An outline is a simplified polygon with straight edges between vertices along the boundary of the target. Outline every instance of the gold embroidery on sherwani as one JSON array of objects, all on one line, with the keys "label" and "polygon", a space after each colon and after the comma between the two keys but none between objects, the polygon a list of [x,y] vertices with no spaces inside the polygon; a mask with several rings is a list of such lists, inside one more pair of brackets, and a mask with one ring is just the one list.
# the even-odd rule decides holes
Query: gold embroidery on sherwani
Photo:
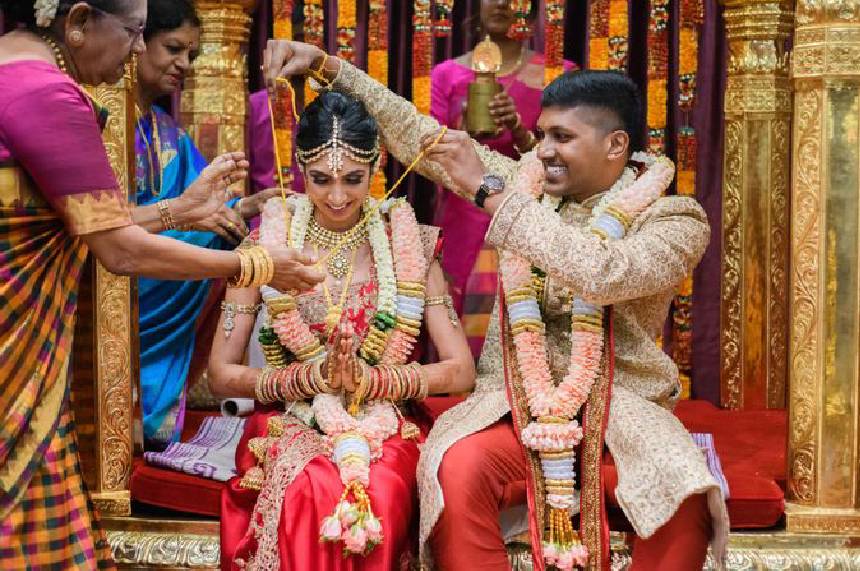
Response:
[{"label": "gold embroidery on sherwani", "polygon": [[107,190],[100,193],[89,193],[65,196],[60,199],[59,211],[66,220],[70,235],[84,235],[118,227],[117,222],[126,222],[129,226],[132,222],[129,205],[123,196],[113,190]]}]

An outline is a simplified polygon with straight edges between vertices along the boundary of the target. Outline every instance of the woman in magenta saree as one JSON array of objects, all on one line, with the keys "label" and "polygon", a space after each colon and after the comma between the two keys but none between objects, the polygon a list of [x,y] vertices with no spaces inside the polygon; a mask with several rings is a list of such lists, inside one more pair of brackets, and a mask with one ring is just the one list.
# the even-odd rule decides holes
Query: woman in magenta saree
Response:
[{"label": "woman in magenta saree", "polygon": [[[418,443],[428,427],[414,425],[408,406],[433,393],[469,391],[474,383],[474,366],[462,331],[451,316],[446,284],[437,261],[438,229],[418,225],[411,207],[402,199],[379,204],[367,195],[379,152],[376,124],[360,102],[338,93],[324,93],[308,106],[300,120],[296,140],[297,155],[305,180],[306,194],[270,200],[264,209],[257,242],[271,244],[287,242],[325,260],[327,279],[314,291],[296,296],[271,289],[229,289],[210,361],[210,383],[216,395],[254,397],[265,407],[248,420],[237,453],[238,477],[231,480],[222,498],[221,559],[223,568],[339,571],[400,569],[408,566],[416,544]],[[412,349],[423,326],[436,346],[441,362],[422,366],[411,359]],[[252,334],[266,356],[266,366],[258,369],[241,363]]]},{"label": "woman in magenta saree", "polygon": [[[95,85],[119,81],[130,53],[143,51],[142,32],[147,13],[143,0],[74,2],[63,0],[35,11],[31,2],[2,2],[5,18],[27,25],[0,37],[0,569],[85,569],[114,567],[82,480],[70,407],[69,367],[80,273],[89,250],[111,272],[162,278],[198,279],[235,276],[240,271],[240,254],[199,249],[151,234],[133,224],[125,193],[119,188],[101,139],[100,124],[107,117],[76,83],[76,79]],[[222,196],[228,182],[240,179],[247,164],[235,157],[201,173],[213,195]],[[314,273],[302,269],[309,281],[284,280],[280,287],[309,287]],[[281,276],[293,254],[273,252]]]},{"label": "woman in magenta saree", "polygon": [[[446,235],[446,245],[443,249],[442,266],[451,281],[455,307],[462,316],[463,327],[475,358],[479,357],[495,298],[497,277],[497,261],[495,249],[483,245],[490,218],[471,203],[439,186],[435,223]],[[539,114],[544,74],[544,56],[531,50],[520,40],[509,37],[509,31],[515,22],[514,12],[509,4],[502,4],[494,0],[481,0],[479,34],[487,34],[501,49],[503,60],[497,79],[505,91],[496,98],[492,111],[499,129],[498,135],[479,139],[481,143],[507,156],[517,157],[534,145],[534,132]],[[431,71],[431,115],[442,124],[455,129],[462,129],[465,104],[468,96],[468,87],[475,80],[470,51],[462,56],[439,63]],[[565,71],[575,68],[574,64],[565,61]]]}]

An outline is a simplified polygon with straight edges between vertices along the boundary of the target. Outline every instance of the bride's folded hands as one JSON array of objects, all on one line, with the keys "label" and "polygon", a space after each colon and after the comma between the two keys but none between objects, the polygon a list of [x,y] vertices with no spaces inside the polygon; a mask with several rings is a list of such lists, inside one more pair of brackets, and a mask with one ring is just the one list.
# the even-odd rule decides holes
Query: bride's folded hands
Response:
[{"label": "bride's folded hands", "polygon": [[355,389],[354,378],[358,364],[355,357],[354,332],[349,323],[345,322],[340,325],[334,338],[329,346],[329,351],[323,369],[323,373],[326,377],[328,386],[332,392],[340,392],[353,393]]}]

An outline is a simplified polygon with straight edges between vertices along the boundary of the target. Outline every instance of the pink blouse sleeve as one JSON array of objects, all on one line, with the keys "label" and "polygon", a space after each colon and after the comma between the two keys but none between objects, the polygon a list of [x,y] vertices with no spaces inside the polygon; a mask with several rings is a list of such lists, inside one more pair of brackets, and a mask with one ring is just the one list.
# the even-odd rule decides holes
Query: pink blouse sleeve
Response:
[{"label": "pink blouse sleeve", "polygon": [[106,153],[97,121],[87,98],[74,83],[60,79],[42,86],[10,102],[0,113],[0,136],[13,157],[30,176],[39,190],[61,217],[72,235],[81,235],[107,230],[132,224],[127,198],[120,190]]},{"label": "pink blouse sleeve", "polygon": [[431,71],[431,103],[430,112],[431,116],[444,125],[447,125],[449,120],[449,97],[450,79],[445,77],[445,73],[444,66],[441,64],[434,67]]}]

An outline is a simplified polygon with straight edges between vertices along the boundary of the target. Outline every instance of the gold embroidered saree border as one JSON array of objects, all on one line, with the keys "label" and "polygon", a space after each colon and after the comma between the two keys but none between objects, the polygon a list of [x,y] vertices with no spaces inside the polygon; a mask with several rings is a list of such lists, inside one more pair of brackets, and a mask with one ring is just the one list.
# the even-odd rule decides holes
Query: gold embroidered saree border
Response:
[{"label": "gold embroidered saree border", "polygon": [[126,200],[115,190],[106,190],[99,193],[88,193],[63,196],[59,202],[59,208],[62,216],[66,219],[69,231],[73,235],[83,235],[125,226],[132,224],[130,208]]}]

